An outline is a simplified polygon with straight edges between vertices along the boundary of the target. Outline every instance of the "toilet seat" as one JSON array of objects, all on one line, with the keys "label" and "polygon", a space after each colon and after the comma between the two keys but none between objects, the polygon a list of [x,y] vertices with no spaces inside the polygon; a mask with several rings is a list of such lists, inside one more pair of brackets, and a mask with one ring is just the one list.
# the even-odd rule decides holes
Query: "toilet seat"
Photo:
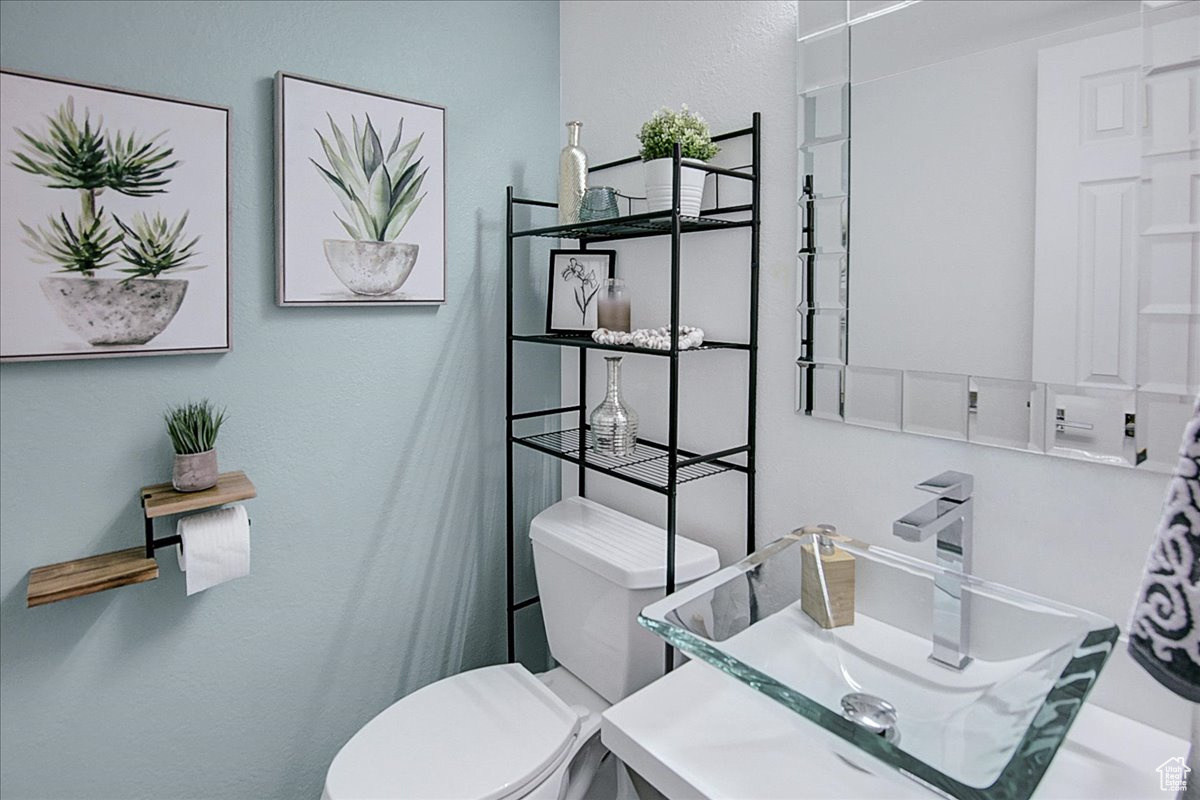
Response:
[{"label": "toilet seat", "polygon": [[581,717],[522,666],[507,663],[466,672],[432,683],[389,706],[354,735],[335,757],[327,775],[324,797],[330,800],[399,800],[403,798],[469,798],[473,800],[506,800],[524,795],[558,768],[572,748],[580,728]]}]

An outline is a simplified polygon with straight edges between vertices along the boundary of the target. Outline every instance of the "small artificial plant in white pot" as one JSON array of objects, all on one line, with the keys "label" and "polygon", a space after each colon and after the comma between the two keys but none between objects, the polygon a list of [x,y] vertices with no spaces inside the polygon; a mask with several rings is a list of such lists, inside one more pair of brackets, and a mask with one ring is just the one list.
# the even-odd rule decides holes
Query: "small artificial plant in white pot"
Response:
[{"label": "small artificial plant in white pot", "polygon": [[225,409],[219,411],[206,399],[198,402],[190,402],[184,406],[169,408],[165,416],[168,432],[175,452],[172,482],[175,489],[182,492],[202,491],[217,484],[218,470],[215,443],[218,432],[226,417]]},{"label": "small artificial plant in white pot", "polygon": [[670,210],[672,206],[673,151],[675,143],[679,143],[681,152],[680,211],[682,216],[699,217],[704,184],[705,172],[687,165],[687,161],[706,162],[719,152],[719,147],[713,143],[708,123],[684,104],[679,112],[663,107],[644,123],[638,136],[641,146],[640,154],[645,166],[645,178],[648,207],[650,212]]}]

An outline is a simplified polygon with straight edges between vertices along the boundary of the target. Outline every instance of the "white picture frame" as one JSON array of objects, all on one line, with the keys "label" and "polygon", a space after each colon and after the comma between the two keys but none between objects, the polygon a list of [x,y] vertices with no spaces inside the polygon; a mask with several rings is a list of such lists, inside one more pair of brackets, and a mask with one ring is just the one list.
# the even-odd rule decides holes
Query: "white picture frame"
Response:
[{"label": "white picture frame", "polygon": [[0,362],[228,352],[231,348],[230,257],[229,109],[223,106],[5,69],[0,70],[0,247]]},{"label": "white picture frame", "polygon": [[277,303],[281,306],[385,306],[438,305],[446,302],[445,107],[283,72],[275,77]]},{"label": "white picture frame", "polygon": [[553,249],[550,253],[546,331],[553,334],[575,334],[590,333],[598,328],[598,311],[600,291],[605,281],[615,275],[616,250]]}]

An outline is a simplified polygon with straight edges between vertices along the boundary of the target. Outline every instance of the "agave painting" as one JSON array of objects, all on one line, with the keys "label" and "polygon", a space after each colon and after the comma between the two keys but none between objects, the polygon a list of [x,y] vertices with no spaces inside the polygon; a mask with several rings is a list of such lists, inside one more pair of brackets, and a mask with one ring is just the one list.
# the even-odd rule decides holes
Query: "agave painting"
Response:
[{"label": "agave painting", "polygon": [[342,213],[333,213],[351,240],[329,239],[324,241],[325,256],[337,278],[354,293],[371,296],[391,294],[399,289],[411,273],[419,252],[418,245],[396,241],[425,198],[420,190],[429,168],[421,169],[422,157],[414,158],[424,134],[403,142],[404,119],[401,119],[386,151],[369,115],[365,115],[361,127],[357,117],[351,116],[350,138],[327,113],[331,136],[316,132],[327,163],[323,165],[314,159],[310,159],[339,202]]},{"label": "agave painting", "polygon": [[[127,225],[100,205],[101,194],[109,190],[131,198],[151,198],[167,191],[171,171],[181,163],[164,139],[166,131],[145,138],[135,131],[106,130],[102,116],[94,120],[86,108],[79,121],[73,97],[69,95],[53,114],[45,115],[46,128],[41,133],[16,127],[21,146],[12,152],[12,167],[40,178],[47,189],[75,191],[79,201],[78,213],[70,215],[63,209],[40,225],[18,220],[35,262],[51,264],[70,276],[42,278],[41,289],[65,324],[93,345],[142,345],[155,337],[171,322],[182,303],[187,286],[187,280],[157,280],[161,274],[201,268],[191,263],[200,237],[185,239],[186,212],[174,223],[157,214],[151,219],[138,211]],[[123,278],[99,278],[97,272],[124,261]]]},{"label": "agave painting", "polygon": [[283,307],[349,306],[370,307],[439,304],[446,301],[445,109],[435,104],[386,94],[376,89],[361,89],[281,71],[275,77],[277,302]]}]

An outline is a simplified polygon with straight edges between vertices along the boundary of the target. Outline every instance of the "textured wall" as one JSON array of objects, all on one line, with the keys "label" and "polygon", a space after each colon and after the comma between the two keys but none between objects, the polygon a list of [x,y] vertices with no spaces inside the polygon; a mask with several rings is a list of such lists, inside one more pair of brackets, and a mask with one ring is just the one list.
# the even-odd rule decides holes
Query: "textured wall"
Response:
[{"label": "textured wall", "polygon": [[[395,698],[444,675],[503,658],[503,431],[504,185],[514,182],[523,194],[552,195],[558,145],[557,4],[552,2],[456,3],[211,2],[207,3],[4,2],[0,7],[3,66],[229,105],[232,109],[233,349],[232,354],[4,365],[0,372],[0,632],[0,793],[6,798],[294,798],[318,796],[329,759],[355,730]],[[436,102],[448,107],[448,303],[442,308],[278,309],[274,304],[272,181],[272,75],[280,69]],[[137,545],[141,537],[136,489],[169,477],[170,451],[159,417],[165,405],[203,395],[229,407],[231,416],[218,444],[223,467],[246,469],[261,493],[252,503],[253,575],[188,599],[171,553],[161,553],[159,580],[27,611],[24,576],[34,566]],[[557,360],[535,364],[518,385],[528,403],[551,403],[557,388]],[[535,507],[557,496],[557,475],[528,464],[522,493]],[[519,250],[519,289],[544,282],[544,251]],[[524,317],[535,321],[540,313],[531,302]]]},{"label": "textured wall", "polygon": [[[562,2],[561,11],[562,116],[584,121],[584,146],[595,163],[636,153],[635,132],[655,107],[685,103],[707,116],[716,132],[743,127],[755,109],[764,114],[760,323],[758,539],[762,544],[806,522],[832,522],[858,538],[932,560],[933,544],[909,545],[890,535],[890,522],[923,501],[912,485],[945,469],[976,474],[976,572],[983,577],[1091,609],[1125,626],[1160,512],[1165,476],[802,418],[794,415],[796,188],[795,2]],[[746,238],[730,233],[684,237],[683,324],[698,324],[718,338],[744,336]],[[683,364],[681,444],[705,450],[739,444],[738,405],[745,397],[737,355],[716,353],[690,355]],[[717,546],[726,565],[741,554],[743,479],[726,476],[681,487],[681,532]],[[1188,707],[1133,666],[1122,648],[1108,665],[1093,695],[1098,704],[1186,736]],[[634,325],[666,324],[666,246],[647,241],[622,245],[617,267],[634,286]],[[664,436],[665,370],[661,364],[630,363],[625,396],[641,415],[647,434]],[[588,494],[662,524],[662,498],[598,477],[589,478]],[[637,168],[612,180],[640,195],[642,176]],[[564,359],[563,395],[574,399],[574,359]],[[588,381],[602,393],[599,370]]]}]

